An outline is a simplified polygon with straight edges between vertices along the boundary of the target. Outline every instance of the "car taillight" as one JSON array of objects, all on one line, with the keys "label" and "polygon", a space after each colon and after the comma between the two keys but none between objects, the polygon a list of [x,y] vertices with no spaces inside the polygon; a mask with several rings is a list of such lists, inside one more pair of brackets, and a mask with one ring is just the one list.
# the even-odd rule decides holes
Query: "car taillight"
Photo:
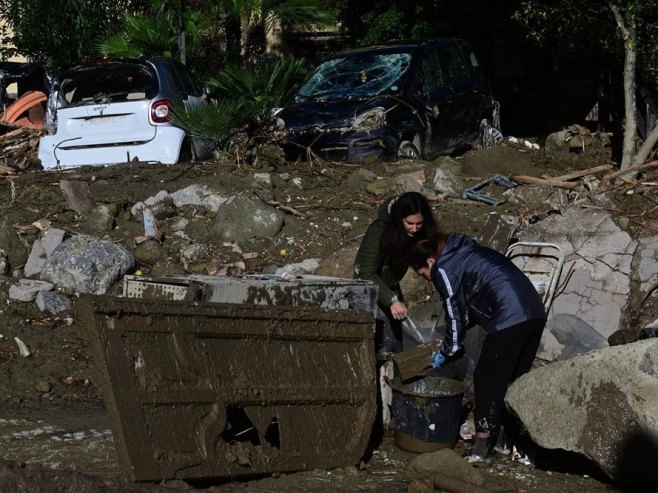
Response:
[{"label": "car taillight", "polygon": [[169,108],[172,104],[170,100],[162,99],[164,100],[159,100],[153,103],[151,107],[151,118],[154,123],[165,123],[170,121]]}]

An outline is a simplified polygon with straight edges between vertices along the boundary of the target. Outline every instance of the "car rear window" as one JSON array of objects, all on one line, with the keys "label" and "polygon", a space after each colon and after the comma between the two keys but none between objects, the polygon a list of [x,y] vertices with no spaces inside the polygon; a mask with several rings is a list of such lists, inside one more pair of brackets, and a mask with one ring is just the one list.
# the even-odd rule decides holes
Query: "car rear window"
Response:
[{"label": "car rear window", "polygon": [[136,63],[111,63],[78,68],[68,72],[62,77],[59,90],[60,103],[61,107],[66,107],[142,100],[151,99],[157,94],[158,86],[153,69],[147,65]]}]

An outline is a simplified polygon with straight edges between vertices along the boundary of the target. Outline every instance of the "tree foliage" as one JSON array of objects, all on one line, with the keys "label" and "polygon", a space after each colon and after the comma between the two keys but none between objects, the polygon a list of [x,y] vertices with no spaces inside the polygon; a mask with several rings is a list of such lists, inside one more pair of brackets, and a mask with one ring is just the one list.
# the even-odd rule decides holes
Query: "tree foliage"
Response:
[{"label": "tree foliage", "polygon": [[200,138],[213,141],[217,147],[224,147],[237,132],[245,132],[251,138],[273,122],[275,110],[287,104],[294,96],[296,87],[303,77],[304,60],[299,59],[291,61],[283,61],[279,60],[266,63],[259,67],[250,67],[243,65],[230,65],[218,75],[209,79],[208,84],[212,89],[214,98],[211,104],[191,107],[177,106],[172,109],[173,123],[184,129],[190,134]]},{"label": "tree foliage", "polygon": [[109,31],[120,22],[126,10],[139,2],[126,0],[0,0],[0,17],[6,22],[1,32],[2,57],[7,58],[16,54],[20,54],[42,62],[51,70],[77,63],[95,53],[99,36]]},{"label": "tree foliage", "polygon": [[658,39],[655,35],[658,24],[658,0],[610,0],[603,2],[591,2],[587,0],[556,0],[550,3],[537,0],[522,1],[516,17],[527,29],[528,35],[539,43],[551,43],[560,50],[580,50],[591,55],[593,50],[607,60],[610,68],[614,68],[623,73],[622,81],[618,90],[624,94],[624,139],[622,153],[621,167],[624,168],[645,160],[658,137],[658,126],[646,138],[644,146],[636,151],[636,91],[636,80],[650,88],[655,94],[658,87],[656,72],[656,58],[658,50]]},{"label": "tree foliage", "polygon": [[[140,54],[163,54],[188,60],[199,69],[206,68],[210,59],[222,56],[222,62],[244,62],[261,63],[265,51],[266,35],[278,21],[288,26],[303,29],[330,24],[335,21],[319,0],[222,0],[218,1],[164,0],[150,0],[141,11],[126,14],[120,29],[103,40],[100,45],[102,52],[107,55],[118,56]],[[211,67],[217,64],[211,60]]]}]

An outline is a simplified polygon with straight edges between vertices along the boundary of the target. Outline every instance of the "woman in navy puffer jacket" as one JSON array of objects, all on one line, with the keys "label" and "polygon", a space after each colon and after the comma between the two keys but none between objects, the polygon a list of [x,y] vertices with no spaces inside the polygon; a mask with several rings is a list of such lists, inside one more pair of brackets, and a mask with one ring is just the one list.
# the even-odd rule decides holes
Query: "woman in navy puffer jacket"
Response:
[{"label": "woman in navy puffer jacket", "polygon": [[[486,334],[473,377],[475,398],[474,421],[476,433],[474,445],[468,459],[473,462],[487,460],[500,427],[506,390],[513,381],[530,370],[538,347],[546,320],[546,313],[539,295],[530,280],[503,254],[480,245],[470,237],[455,233],[439,233],[435,237],[418,241],[409,251],[409,265],[420,275],[431,281],[443,300],[446,320],[446,335],[438,352],[434,353],[431,365],[436,368],[463,355],[463,342],[466,331],[470,326],[479,325],[485,330]],[[506,419],[505,426],[509,438],[514,438],[513,422]]]}]

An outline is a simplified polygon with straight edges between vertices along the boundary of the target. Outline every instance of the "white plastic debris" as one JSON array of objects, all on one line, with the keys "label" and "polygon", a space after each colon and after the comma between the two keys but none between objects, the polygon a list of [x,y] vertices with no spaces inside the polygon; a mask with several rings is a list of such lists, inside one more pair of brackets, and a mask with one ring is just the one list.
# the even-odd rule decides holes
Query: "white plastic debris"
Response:
[{"label": "white plastic debris", "polygon": [[23,357],[29,357],[31,354],[24,342],[19,338],[18,337],[14,337],[14,339],[19,349],[20,355]]}]

